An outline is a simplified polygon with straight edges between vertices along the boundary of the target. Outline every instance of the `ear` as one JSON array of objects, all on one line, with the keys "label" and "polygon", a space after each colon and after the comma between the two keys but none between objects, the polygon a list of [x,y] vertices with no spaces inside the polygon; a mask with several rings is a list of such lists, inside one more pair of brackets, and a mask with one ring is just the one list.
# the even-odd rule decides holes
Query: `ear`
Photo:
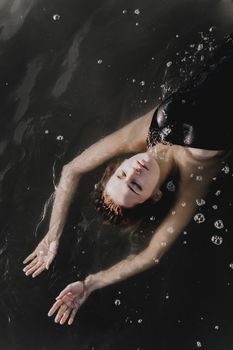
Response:
[{"label": "ear", "polygon": [[157,192],[152,195],[152,197],[151,197],[154,202],[158,202],[161,198],[163,194],[162,194],[161,190],[158,190]]}]

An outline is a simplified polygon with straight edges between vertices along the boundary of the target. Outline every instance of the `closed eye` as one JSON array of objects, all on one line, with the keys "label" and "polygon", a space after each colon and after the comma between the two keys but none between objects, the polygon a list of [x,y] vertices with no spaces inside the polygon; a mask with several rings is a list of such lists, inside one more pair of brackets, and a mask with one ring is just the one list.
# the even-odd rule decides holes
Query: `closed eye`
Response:
[{"label": "closed eye", "polygon": [[141,191],[142,191],[142,187],[137,183],[138,182],[132,181],[132,183],[135,187]]}]

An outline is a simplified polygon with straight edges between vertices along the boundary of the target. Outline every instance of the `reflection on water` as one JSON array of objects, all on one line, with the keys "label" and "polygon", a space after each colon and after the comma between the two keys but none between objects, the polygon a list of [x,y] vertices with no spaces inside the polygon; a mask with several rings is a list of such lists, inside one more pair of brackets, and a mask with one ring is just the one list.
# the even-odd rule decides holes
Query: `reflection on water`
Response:
[{"label": "reflection on water", "polygon": [[[125,233],[102,225],[91,204],[89,196],[102,168],[83,178],[73,203],[56,260],[51,269],[36,279],[26,278],[22,272],[22,261],[46,232],[51,206],[47,201],[54,192],[63,165],[93,142],[150,109],[158,100],[191,76],[201,67],[225,34],[232,32],[232,17],[233,5],[231,1],[156,1],[110,1],[88,2],[73,0],[69,1],[11,1],[0,0],[0,99],[1,123],[0,154],[1,158],[0,181],[1,230],[0,243],[0,347],[4,350],[23,350],[123,349],[191,349],[202,348],[214,350],[233,347],[230,329],[232,322],[232,207],[232,164],[225,164],[213,183],[211,192],[205,200],[199,199],[199,211],[178,241],[156,268],[93,294],[81,309],[73,326],[62,328],[47,318],[47,312],[58,292],[68,283],[116,262],[134,247],[145,244],[155,217],[129,240]],[[166,183],[168,201],[176,186],[172,178]]]}]

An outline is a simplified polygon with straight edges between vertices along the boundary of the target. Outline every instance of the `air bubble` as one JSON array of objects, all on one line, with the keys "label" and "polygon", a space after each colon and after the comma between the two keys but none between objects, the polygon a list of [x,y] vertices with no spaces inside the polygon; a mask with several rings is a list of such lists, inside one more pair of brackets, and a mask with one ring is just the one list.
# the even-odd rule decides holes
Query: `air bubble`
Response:
[{"label": "air bubble", "polygon": [[121,303],[122,302],[118,299],[116,299],[114,303],[115,303],[116,306],[119,306]]},{"label": "air bubble", "polygon": [[142,86],[146,85],[145,84],[145,81],[141,81],[140,84]]},{"label": "air bubble", "polygon": [[53,16],[53,20],[56,21],[58,21],[60,19],[60,15],[58,14],[54,14]]},{"label": "air bubble", "polygon": [[98,64],[102,64],[103,62],[103,60],[102,59],[98,59],[97,62]]},{"label": "air bubble", "polygon": [[222,171],[226,174],[227,174],[231,171],[230,170],[229,166],[226,166],[222,168]]},{"label": "air bubble", "polygon": [[199,176],[196,176],[196,181],[202,181],[203,177],[201,175],[197,175]]},{"label": "air bubble", "polygon": [[199,341],[197,341],[196,344],[198,348],[201,348],[202,346],[201,342]]},{"label": "air bubble", "polygon": [[196,199],[196,203],[198,206],[202,206],[205,205],[205,200],[203,199]]},{"label": "air bubble", "polygon": [[197,48],[198,51],[201,51],[203,48],[203,44],[199,44]]},{"label": "air bubble", "polygon": [[57,140],[61,141],[62,140],[65,138],[61,135],[58,135],[57,138]]},{"label": "air bubble", "polygon": [[216,245],[221,245],[223,242],[223,237],[217,235],[213,235],[211,238],[212,243]]},{"label": "air bubble", "polygon": [[230,263],[229,266],[232,270],[233,268],[233,263]]},{"label": "air bubble", "polygon": [[125,9],[121,12],[124,14],[128,13],[127,12],[127,10]]},{"label": "air bubble", "polygon": [[170,61],[166,63],[166,65],[168,68],[172,65],[172,61]]},{"label": "air bubble", "polygon": [[219,220],[215,221],[214,226],[218,229],[220,229],[224,228],[224,225],[222,220]]},{"label": "air bubble", "polygon": [[205,220],[205,218],[203,214],[201,213],[199,213],[194,216],[194,221],[199,224],[204,222]]},{"label": "air bubble", "polygon": [[176,188],[173,182],[174,181],[170,181],[166,184],[168,185],[166,186],[169,191],[174,192]]},{"label": "air bubble", "polygon": [[135,9],[134,12],[137,16],[138,15],[140,14],[140,10],[139,9]]}]

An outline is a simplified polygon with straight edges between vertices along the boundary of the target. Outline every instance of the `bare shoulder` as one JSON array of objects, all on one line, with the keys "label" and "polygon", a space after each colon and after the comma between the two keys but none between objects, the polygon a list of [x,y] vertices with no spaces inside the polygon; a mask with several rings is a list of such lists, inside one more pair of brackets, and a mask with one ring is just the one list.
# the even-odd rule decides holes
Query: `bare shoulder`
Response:
[{"label": "bare shoulder", "polygon": [[223,153],[223,151],[221,150],[209,150],[194,148],[190,148],[189,146],[188,150],[196,159],[201,160],[205,160],[210,159],[217,156],[221,156]]}]

